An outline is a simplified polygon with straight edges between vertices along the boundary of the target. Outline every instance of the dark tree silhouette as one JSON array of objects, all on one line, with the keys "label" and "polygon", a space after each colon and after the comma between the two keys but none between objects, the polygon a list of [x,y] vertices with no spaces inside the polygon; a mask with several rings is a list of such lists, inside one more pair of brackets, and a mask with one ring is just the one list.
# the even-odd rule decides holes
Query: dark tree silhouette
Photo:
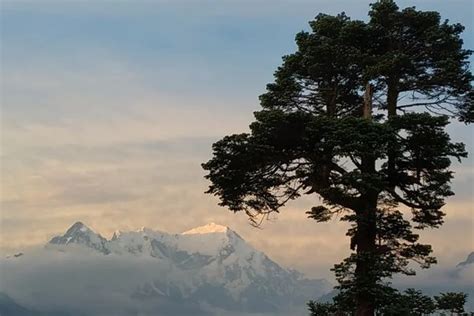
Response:
[{"label": "dark tree silhouette", "polygon": [[453,314],[459,314],[464,313],[464,306],[466,302],[467,298],[467,294],[463,293],[449,292],[447,293],[441,293],[440,296],[435,296],[435,298],[437,309],[447,311]]},{"label": "dark tree silhouette", "polygon": [[[436,311],[446,311],[452,314],[460,314],[464,315],[464,306],[466,302],[467,294],[450,292],[441,294],[432,298],[423,294],[422,292],[411,288],[406,290],[402,294],[396,290],[390,289],[386,293],[384,301],[378,307],[376,311],[376,315],[385,316],[418,316],[431,315]],[[310,316],[349,316],[354,315],[353,306],[346,305],[336,297],[334,303],[320,303],[311,301],[307,304],[310,312]]]},{"label": "dark tree silhouette", "polygon": [[[460,37],[463,26],[441,22],[439,13],[418,11],[411,7],[400,11],[393,1],[383,0],[372,5],[369,22],[352,21],[344,14],[333,16],[320,14],[310,23],[311,31],[297,34],[296,41],[298,48],[295,53],[283,57],[283,63],[275,73],[275,81],[267,85],[267,92],[260,96],[262,110],[255,113],[255,121],[250,126],[250,133],[227,136],[213,145],[213,158],[203,165],[211,184],[207,192],[220,197],[220,204],[235,212],[244,211],[255,226],[272,212],[279,212],[286,203],[303,195],[318,195],[322,202],[307,212],[309,217],[323,223],[339,213],[341,220],[351,223],[349,231],[351,255],[333,269],[339,282],[340,299],[347,301],[357,309],[356,315],[372,315],[389,289],[384,280],[396,273],[415,274],[408,266],[411,260],[426,268],[435,262],[430,245],[420,244],[415,229],[436,228],[443,223],[443,207],[445,198],[453,194],[449,184],[454,174],[449,170],[452,158],[459,159],[466,156],[463,144],[452,142],[445,130],[451,116],[471,123],[473,110],[472,75],[467,67],[470,51],[463,49]],[[411,210],[411,220],[407,219],[406,208]]]},{"label": "dark tree silhouette", "polygon": [[401,315],[410,316],[417,316],[430,315],[436,311],[436,306],[434,301],[431,297],[424,295],[421,291],[413,289],[408,289],[401,293],[396,293],[392,300],[386,302],[385,306],[379,309],[379,314],[386,316],[397,316]]}]

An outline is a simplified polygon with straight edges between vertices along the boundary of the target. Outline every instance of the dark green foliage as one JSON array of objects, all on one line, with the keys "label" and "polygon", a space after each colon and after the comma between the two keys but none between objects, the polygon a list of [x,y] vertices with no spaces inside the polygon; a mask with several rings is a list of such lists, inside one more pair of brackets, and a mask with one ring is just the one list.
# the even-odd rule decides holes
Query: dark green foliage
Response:
[{"label": "dark green foliage", "polygon": [[[203,165],[211,184],[207,192],[220,197],[220,204],[235,212],[244,211],[256,226],[272,212],[279,212],[286,203],[303,195],[317,194],[323,202],[307,211],[309,217],[319,222],[327,222],[337,213],[339,219],[350,223],[351,227],[347,233],[351,240],[350,247],[355,252],[334,268],[341,293],[340,300],[358,307],[358,315],[370,315],[392,291],[384,281],[395,273],[415,274],[408,264],[413,260],[425,268],[436,262],[430,245],[420,244],[415,229],[436,228],[443,223],[444,214],[442,210],[445,198],[453,195],[449,185],[454,174],[449,170],[452,158],[459,160],[467,155],[462,144],[452,142],[445,130],[450,118],[439,111],[470,123],[473,110],[472,76],[468,67],[469,51],[463,49],[460,35],[463,27],[440,21],[439,13],[416,11],[413,7],[400,11],[393,1],[383,0],[372,5],[370,22],[352,21],[345,15],[332,16],[319,14],[310,24],[311,32],[301,32],[296,37],[297,51],[283,58],[283,63],[275,73],[275,82],[267,85],[267,92],[260,97],[262,110],[255,113],[255,121],[250,126],[250,133],[227,136],[213,145],[213,158]],[[401,96],[413,99],[411,104],[398,102]],[[406,112],[414,109],[426,109],[427,112]],[[411,218],[406,218],[406,209],[411,210]]]},{"label": "dark green foliage", "polygon": [[[375,312],[376,315],[385,316],[417,316],[430,315],[440,310],[459,314],[464,313],[464,306],[467,295],[463,293],[442,293],[434,299],[428,296],[424,295],[421,291],[413,289],[407,289],[402,293],[388,287],[380,293],[380,301]],[[308,308],[311,316],[350,316],[355,314],[355,304],[343,294],[339,293],[334,299],[334,303],[320,303],[312,301],[308,302]]]},{"label": "dark green foliage", "polygon": [[[460,35],[465,28],[459,24],[449,24],[448,20],[442,21],[438,12],[428,11],[418,11],[413,7],[409,7],[402,10],[391,0],[382,0],[373,4],[369,13],[370,17],[369,26],[373,40],[371,54],[372,58],[367,70],[369,77],[375,80],[377,87],[386,89],[387,97],[387,102],[380,103],[380,107],[387,107],[395,113],[396,109],[409,109],[419,105],[435,113],[447,109],[449,113],[455,115],[462,121],[472,122],[473,101],[472,96],[472,83],[473,77],[469,69],[468,57],[473,52],[462,48],[463,42]],[[397,103],[397,97],[404,95],[410,101]]]},{"label": "dark green foliage", "polygon": [[318,303],[313,301],[309,301],[311,302],[308,302],[308,307],[311,316],[325,316],[332,315],[337,312],[337,309],[335,305],[330,303]]},{"label": "dark green foliage", "polygon": [[361,76],[363,53],[355,48],[367,40],[365,23],[353,21],[343,14],[332,16],[320,14],[310,24],[312,33],[302,32],[296,35],[297,52],[283,57],[283,64],[275,73],[275,82],[267,85],[267,93],[260,96],[261,104],[264,109],[292,112],[298,111],[315,114],[323,114],[328,112],[332,115],[348,115],[359,110],[361,98],[358,92],[363,83]]},{"label": "dark green foliage", "polygon": [[466,302],[467,298],[467,294],[463,293],[447,292],[449,293],[441,293],[440,296],[435,296],[435,298],[437,309],[447,311],[451,313],[464,313],[464,306]]},{"label": "dark green foliage", "polygon": [[436,309],[436,306],[433,299],[428,296],[422,294],[422,292],[414,289],[408,289],[403,293],[394,293],[393,298],[389,301],[376,312],[380,315],[387,316],[397,316],[401,315],[410,316],[417,316],[428,315],[434,313]]}]

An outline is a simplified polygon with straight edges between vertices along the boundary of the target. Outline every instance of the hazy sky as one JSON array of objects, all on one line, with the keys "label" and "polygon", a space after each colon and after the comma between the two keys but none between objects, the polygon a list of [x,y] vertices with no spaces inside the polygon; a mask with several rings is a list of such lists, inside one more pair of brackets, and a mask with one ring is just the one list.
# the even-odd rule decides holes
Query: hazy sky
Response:
[{"label": "hazy sky", "polygon": [[[283,265],[299,269],[311,276],[321,275],[349,252],[344,225],[336,222],[318,224],[306,218],[304,212],[320,202],[316,196],[292,203],[277,217],[259,230],[249,226],[243,213],[235,215],[217,205],[217,198],[203,194],[207,186],[200,164],[210,158],[212,143],[227,134],[246,131],[254,110],[258,109],[258,99],[284,54],[294,51],[294,37],[318,12],[333,13],[344,11],[353,18],[366,19],[369,1],[350,0],[180,1],[2,1],[1,6],[1,219],[0,252],[8,253],[45,242],[79,219],[109,238],[115,229],[136,229],[143,226],[170,232],[179,232],[212,221],[230,226],[255,246]],[[472,156],[461,165],[455,162],[456,179],[453,183],[457,196],[448,200],[446,224],[440,230],[423,233],[423,240],[433,243],[441,264],[458,263],[473,249],[474,170],[472,128],[455,123],[450,129],[455,140],[466,142]],[[467,48],[474,48],[473,34],[474,2],[470,0],[438,1],[399,1],[400,6],[415,5],[419,8],[440,11],[443,17],[466,25],[465,39]]]}]

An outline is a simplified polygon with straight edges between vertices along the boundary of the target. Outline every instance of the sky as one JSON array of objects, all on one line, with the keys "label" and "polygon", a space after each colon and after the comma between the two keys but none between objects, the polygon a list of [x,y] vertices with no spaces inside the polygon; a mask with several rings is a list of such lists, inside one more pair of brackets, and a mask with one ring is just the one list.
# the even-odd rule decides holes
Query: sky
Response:
[{"label": "sky", "polygon": [[[257,0],[105,1],[22,1],[2,0],[1,4],[1,113],[1,156],[0,253],[12,253],[45,243],[53,236],[63,232],[78,219],[106,237],[111,237],[114,230],[134,230],[143,226],[176,233],[210,222],[226,225],[237,231],[243,238],[281,264],[301,271],[314,277],[330,275],[329,268],[349,253],[345,224],[335,221],[321,225],[306,218],[305,211],[321,202],[315,195],[293,202],[259,229],[250,226],[244,214],[234,214],[218,206],[216,197],[203,194],[209,184],[200,165],[211,157],[211,144],[226,135],[247,131],[254,111],[259,109],[258,96],[264,92],[283,56],[295,50],[294,34],[307,28],[307,22],[320,12],[334,14],[344,11],[354,19],[366,19],[370,1],[360,0]],[[422,232],[422,241],[432,243],[441,265],[451,265],[461,261],[474,249],[474,148],[472,127],[456,123],[448,128],[454,140],[465,142],[471,156],[462,163],[452,164],[457,176],[452,185],[457,195],[448,200],[446,223],[440,230]],[[474,48],[474,3],[470,0],[420,0],[398,2],[401,7],[416,5],[418,9],[439,11],[443,17],[466,26],[464,36],[466,48]]]}]

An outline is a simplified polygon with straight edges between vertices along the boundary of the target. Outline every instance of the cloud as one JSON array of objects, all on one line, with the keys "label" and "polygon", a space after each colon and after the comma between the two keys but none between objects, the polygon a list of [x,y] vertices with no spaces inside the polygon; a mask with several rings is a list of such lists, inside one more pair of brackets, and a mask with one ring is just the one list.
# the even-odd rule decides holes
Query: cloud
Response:
[{"label": "cloud", "polygon": [[[175,311],[170,314],[176,316],[176,305],[163,305],[163,302],[154,300],[137,300],[132,297],[137,288],[165,275],[173,275],[173,271],[157,263],[156,258],[121,255],[103,255],[78,247],[74,251],[66,252],[36,248],[29,249],[21,257],[0,258],[0,292],[6,293],[21,305],[32,309],[46,311],[64,311],[94,315],[155,315],[158,309],[165,316],[164,307]],[[442,268],[438,267],[421,271],[414,277],[398,277],[393,280],[394,286],[402,289],[412,287],[420,289],[431,296],[448,291],[465,291],[471,295],[468,305],[469,309],[474,308],[474,288],[471,281],[474,276],[474,265],[469,265],[462,268],[446,267]],[[214,314],[223,315],[223,311],[207,306],[189,305],[194,314],[200,310],[206,315]],[[240,316],[257,316],[257,314],[234,313]],[[176,274],[172,278],[180,278]],[[226,311],[225,315],[233,315]],[[189,314],[183,311],[183,315]]]},{"label": "cloud", "polygon": [[416,276],[396,277],[393,281],[394,286],[404,289],[409,288],[419,289],[431,296],[439,295],[440,293],[453,292],[463,292],[469,295],[466,306],[466,310],[470,311],[474,310],[474,286],[472,281],[474,278],[474,264],[470,264],[463,267],[457,267],[453,266],[449,267],[436,267],[426,270],[418,271]]},{"label": "cloud", "polygon": [[38,249],[20,257],[1,260],[2,281],[0,290],[16,300],[20,304],[32,309],[44,311],[58,310],[89,315],[131,315],[136,314],[140,311],[144,315],[152,315],[151,311],[154,306],[148,306],[147,302],[133,300],[132,295],[138,287],[152,280],[154,276],[163,275],[164,271],[163,267],[156,263],[156,259],[152,259],[127,256],[121,257],[119,261],[113,255],[105,256],[87,252],[73,254],[63,252],[42,250]]},{"label": "cloud", "polygon": [[[1,274],[0,293],[5,293],[19,304],[32,310],[38,310],[46,313],[51,312],[66,312],[75,315],[116,315],[120,316],[137,315],[154,315],[158,312],[162,316],[207,315],[271,316],[268,314],[263,314],[239,312],[231,312],[187,299],[181,299],[170,291],[171,299],[149,298],[137,297],[138,290],[143,289],[157,280],[164,282],[171,280],[174,285],[185,287],[193,282],[191,277],[184,271],[171,267],[167,264],[160,264],[159,259],[145,256],[123,255],[102,255],[83,248],[77,247],[72,252],[69,244],[67,252],[61,249],[32,249],[21,256],[4,259],[0,259],[0,270]],[[206,294],[204,286],[201,290]]]},{"label": "cloud", "polygon": [[[332,278],[331,267],[349,254],[348,240],[345,235],[347,225],[336,220],[326,223],[317,223],[307,218],[304,212],[321,201],[315,196],[308,196],[292,203],[270,221],[264,223],[262,230],[249,227],[245,214],[235,214],[217,206],[218,200],[214,197],[203,194],[209,184],[199,164],[209,158],[209,149],[213,138],[198,138],[162,140],[86,146],[82,145],[40,146],[27,148],[5,159],[2,192],[2,252],[11,252],[23,247],[44,243],[55,234],[62,231],[76,220],[83,220],[108,236],[116,229],[135,229],[144,225],[161,230],[180,232],[197,225],[213,221],[231,226],[253,244],[281,264],[301,270],[313,277]],[[446,207],[447,216],[445,225],[440,230],[426,230],[421,233],[422,241],[433,244],[437,256],[442,264],[452,264],[461,260],[474,246],[465,240],[471,240],[474,223],[471,214],[471,203],[455,196]]]},{"label": "cloud", "polygon": [[[246,130],[252,116],[252,105],[256,107],[256,99],[250,102],[245,98],[233,98],[222,107],[222,101],[208,95],[193,95],[181,96],[162,90],[159,83],[150,84],[154,79],[138,74],[139,69],[132,69],[121,62],[103,65],[100,60],[95,60],[92,64],[84,66],[82,71],[74,72],[50,61],[38,69],[33,70],[24,70],[21,65],[5,72],[13,75],[2,80],[2,89],[7,92],[3,98],[2,145],[7,153],[27,147],[40,145],[47,146],[78,145],[89,146],[133,142],[150,142],[175,138],[198,137],[213,137],[234,131]],[[46,86],[37,82],[54,82]],[[123,72],[116,68],[124,68]],[[116,71],[121,75],[113,75]]]}]

